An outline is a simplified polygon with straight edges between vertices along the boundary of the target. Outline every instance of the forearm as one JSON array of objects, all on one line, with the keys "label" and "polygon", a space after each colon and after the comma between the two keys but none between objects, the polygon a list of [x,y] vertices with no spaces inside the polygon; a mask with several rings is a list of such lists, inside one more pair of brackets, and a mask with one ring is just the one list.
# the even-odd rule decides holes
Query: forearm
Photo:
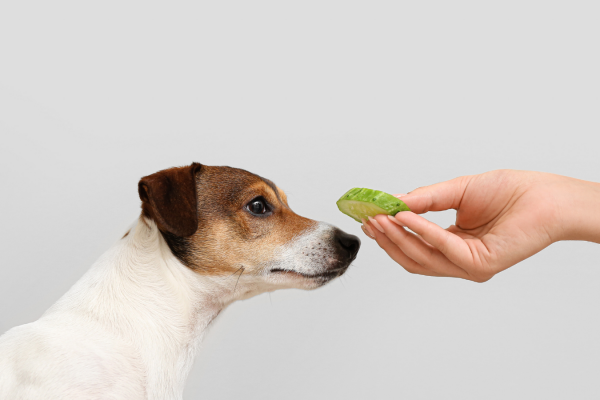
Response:
[{"label": "forearm", "polygon": [[563,240],[580,240],[600,243],[600,183],[592,182],[570,178],[568,198],[563,201],[567,204],[560,208],[564,209],[562,224],[565,226]]}]

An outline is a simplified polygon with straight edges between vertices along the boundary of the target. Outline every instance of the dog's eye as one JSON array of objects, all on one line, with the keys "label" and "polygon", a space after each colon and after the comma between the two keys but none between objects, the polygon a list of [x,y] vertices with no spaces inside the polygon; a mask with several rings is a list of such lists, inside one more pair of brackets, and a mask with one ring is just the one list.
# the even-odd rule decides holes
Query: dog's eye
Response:
[{"label": "dog's eye", "polygon": [[266,214],[269,210],[264,199],[260,198],[257,198],[253,200],[245,207],[253,214],[258,215],[262,215]]}]

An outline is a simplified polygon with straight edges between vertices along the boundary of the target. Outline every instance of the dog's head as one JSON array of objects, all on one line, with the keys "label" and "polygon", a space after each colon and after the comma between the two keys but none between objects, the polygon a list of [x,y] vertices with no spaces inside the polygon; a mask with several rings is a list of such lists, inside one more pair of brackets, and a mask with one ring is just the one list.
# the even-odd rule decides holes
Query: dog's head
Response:
[{"label": "dog's head", "polygon": [[248,283],[266,290],[288,287],[310,289],[318,287],[343,274],[356,256],[360,246],[360,240],[330,225],[302,217],[293,212],[288,205],[285,193],[270,181],[244,170],[227,167],[206,166],[194,163],[189,166],[164,170],[142,178],[139,183],[139,192],[142,203],[142,214],[156,223],[173,254],[185,265],[198,274],[223,277],[240,275]]}]

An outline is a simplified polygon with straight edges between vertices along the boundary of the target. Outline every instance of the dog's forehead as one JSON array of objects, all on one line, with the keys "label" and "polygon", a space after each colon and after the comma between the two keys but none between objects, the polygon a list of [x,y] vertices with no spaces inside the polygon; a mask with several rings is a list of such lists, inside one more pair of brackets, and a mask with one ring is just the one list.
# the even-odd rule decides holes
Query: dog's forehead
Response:
[{"label": "dog's forehead", "polygon": [[211,198],[227,202],[234,202],[250,192],[262,193],[276,197],[281,200],[282,194],[276,185],[269,180],[245,170],[226,166],[203,166],[201,172],[197,177],[197,183],[199,200],[202,199],[207,200]]}]

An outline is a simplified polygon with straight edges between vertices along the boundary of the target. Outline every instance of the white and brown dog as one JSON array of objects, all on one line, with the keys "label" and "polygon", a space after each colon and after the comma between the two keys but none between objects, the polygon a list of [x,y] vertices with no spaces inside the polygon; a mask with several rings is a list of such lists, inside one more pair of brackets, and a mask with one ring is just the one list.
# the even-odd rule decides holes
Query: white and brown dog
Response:
[{"label": "white and brown dog", "polygon": [[281,288],[315,289],[343,274],[357,254],[360,244],[359,239],[330,225],[298,216],[288,206],[285,194],[272,182],[240,169],[193,164],[189,166],[164,170],[143,178],[139,181],[139,194],[142,201],[142,214],[130,231],[99,259],[87,273],[55,304],[38,321],[11,329],[0,338],[0,399],[62,399],[128,399],[181,399],[185,381],[202,337],[210,323],[222,310],[234,301]]}]

